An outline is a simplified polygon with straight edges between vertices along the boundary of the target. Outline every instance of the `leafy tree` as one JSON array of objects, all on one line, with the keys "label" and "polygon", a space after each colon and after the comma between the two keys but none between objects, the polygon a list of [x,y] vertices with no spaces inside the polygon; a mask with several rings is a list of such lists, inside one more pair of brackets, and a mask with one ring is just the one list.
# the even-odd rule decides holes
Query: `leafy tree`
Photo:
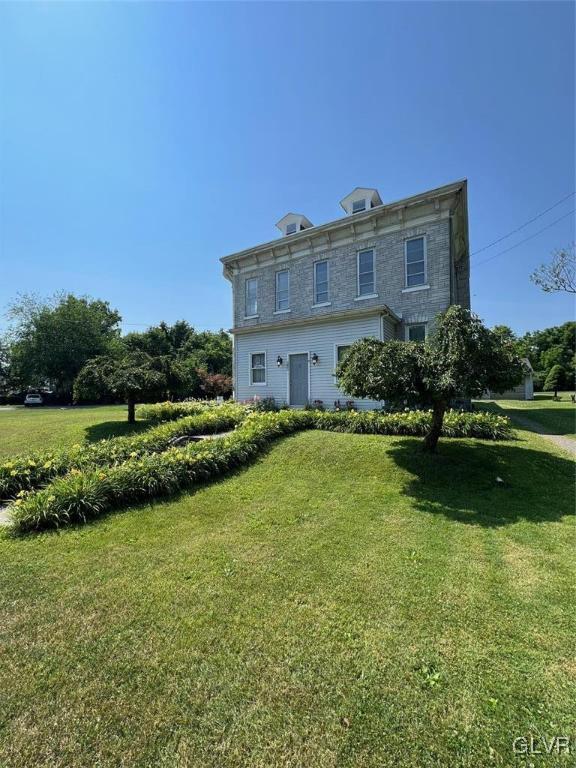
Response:
[{"label": "leafy tree", "polygon": [[58,294],[46,302],[33,296],[22,296],[10,307],[9,316],[13,322],[10,337],[10,373],[13,386],[22,389],[49,384],[60,398],[71,398],[74,380],[85,363],[92,358],[109,352],[113,345],[118,342],[120,332],[118,325],[122,317],[106,302],[85,297],[77,297],[71,294]]},{"label": "leafy tree", "polygon": [[551,263],[540,265],[532,274],[529,278],[545,292],[561,292],[576,293],[576,248],[574,242],[571,246],[553,251]]},{"label": "leafy tree", "polygon": [[557,398],[558,389],[559,389],[561,380],[563,376],[563,370],[561,365],[554,365],[550,370],[546,378],[544,385],[544,391],[554,391],[554,398]]},{"label": "leafy tree", "polygon": [[453,306],[436,318],[436,327],[425,342],[380,341],[372,339],[364,339],[353,344],[337,370],[340,386],[351,396],[417,404],[423,407],[431,407],[433,412],[431,428],[424,441],[424,450],[435,452],[441,432],[445,413],[451,401],[459,396],[478,397],[488,389],[501,392],[521,381],[523,374],[522,364],[511,343],[503,341],[500,335],[486,328],[478,317],[461,307]]},{"label": "leafy tree", "polygon": [[143,352],[133,352],[121,358],[104,356],[89,361],[81,370],[74,383],[74,402],[85,400],[99,400],[120,397],[128,404],[128,421],[132,424],[135,420],[135,403],[140,400],[156,397],[166,387],[166,377],[155,368],[153,358]]}]

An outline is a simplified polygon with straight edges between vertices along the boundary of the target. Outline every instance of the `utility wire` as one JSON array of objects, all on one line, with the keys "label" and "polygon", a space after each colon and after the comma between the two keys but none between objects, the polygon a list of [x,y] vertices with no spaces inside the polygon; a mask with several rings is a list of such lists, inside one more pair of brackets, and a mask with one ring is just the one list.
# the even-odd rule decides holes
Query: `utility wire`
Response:
[{"label": "utility wire", "polygon": [[573,191],[550,207],[535,216],[520,226],[503,236],[472,253],[471,256],[474,256],[495,245],[506,239],[517,232],[523,229],[531,223],[542,217],[544,215],[555,208],[562,203],[575,195],[576,191]]},{"label": "utility wire", "polygon": [[535,237],[564,219],[576,213],[576,209],[573,210],[555,220],[546,226],[512,246],[479,262],[472,264],[473,267],[479,266],[488,262],[510,251]]}]

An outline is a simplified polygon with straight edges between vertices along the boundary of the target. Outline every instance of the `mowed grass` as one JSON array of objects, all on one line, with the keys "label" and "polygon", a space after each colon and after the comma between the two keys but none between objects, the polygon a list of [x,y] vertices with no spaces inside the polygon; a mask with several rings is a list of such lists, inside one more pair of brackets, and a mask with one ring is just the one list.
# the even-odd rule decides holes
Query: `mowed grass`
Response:
[{"label": "mowed grass", "polygon": [[530,401],[510,400],[478,401],[479,406],[488,405],[494,410],[499,412],[503,411],[517,424],[526,426],[526,419],[538,426],[544,433],[562,435],[576,440],[576,405],[570,401],[570,392],[559,393],[560,401],[553,401],[553,393],[535,393],[534,400]]},{"label": "mowed grass", "polygon": [[131,425],[127,421],[127,407],[122,405],[78,407],[59,408],[55,407],[27,408],[20,406],[13,408],[0,407],[0,457],[6,457],[18,454],[23,454],[38,450],[50,450],[79,443],[128,434],[140,431],[148,426],[146,422],[137,422]]},{"label": "mowed grass", "polygon": [[518,736],[576,735],[575,551],[573,464],[538,436],[520,432],[520,440],[503,443],[443,439],[438,457],[423,456],[419,440],[309,431],[281,440],[257,463],[223,480],[168,502],[135,508],[81,528],[17,539],[0,539],[0,647],[0,765],[81,768],[88,766],[257,768],[293,767],[454,768],[458,766],[569,765],[562,757],[514,756],[511,742]]}]

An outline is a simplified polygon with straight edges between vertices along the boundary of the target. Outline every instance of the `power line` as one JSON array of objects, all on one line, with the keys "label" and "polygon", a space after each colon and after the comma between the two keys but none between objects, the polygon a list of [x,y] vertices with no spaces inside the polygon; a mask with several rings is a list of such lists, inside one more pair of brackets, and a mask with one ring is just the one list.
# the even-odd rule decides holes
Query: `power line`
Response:
[{"label": "power line", "polygon": [[486,263],[510,251],[535,237],[564,219],[576,213],[576,209],[573,210],[562,216],[536,232],[520,241],[514,245],[477,263],[471,265],[475,267]]},{"label": "power line", "polygon": [[474,256],[495,245],[519,231],[523,229],[531,223],[535,221],[568,199],[576,194],[575,190],[550,207],[535,216],[520,226],[503,236],[474,252],[469,255]]}]

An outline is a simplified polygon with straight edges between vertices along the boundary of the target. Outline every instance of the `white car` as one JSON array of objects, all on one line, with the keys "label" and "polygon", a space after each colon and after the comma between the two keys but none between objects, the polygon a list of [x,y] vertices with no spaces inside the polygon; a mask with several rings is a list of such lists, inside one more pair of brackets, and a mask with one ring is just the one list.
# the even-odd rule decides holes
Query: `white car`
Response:
[{"label": "white car", "polygon": [[26,407],[33,406],[39,406],[43,405],[44,400],[41,394],[37,393],[28,393],[25,397],[24,404]]}]

